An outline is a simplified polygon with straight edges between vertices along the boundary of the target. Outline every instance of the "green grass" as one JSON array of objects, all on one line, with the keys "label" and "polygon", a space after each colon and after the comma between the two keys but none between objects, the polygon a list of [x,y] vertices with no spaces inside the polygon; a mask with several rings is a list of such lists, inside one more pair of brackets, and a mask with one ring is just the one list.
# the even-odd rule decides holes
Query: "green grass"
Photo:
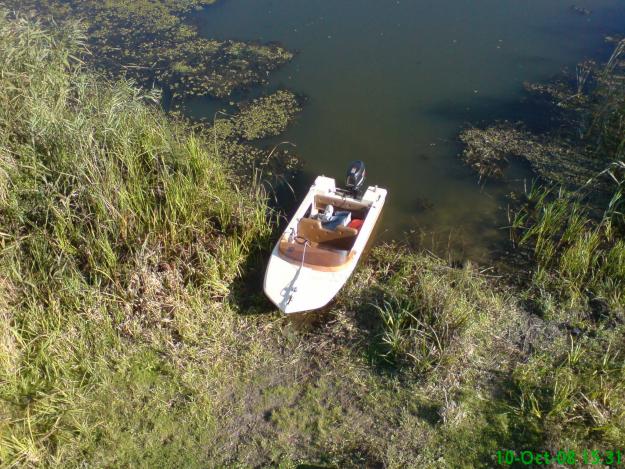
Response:
[{"label": "green grass", "polygon": [[[294,465],[308,463],[356,467],[378,463],[400,467],[419,459],[430,466],[442,458],[442,438],[467,446],[469,426],[475,435],[489,434],[489,443],[466,455],[467,466],[490,460],[490,452],[502,441],[490,435],[489,422],[498,420],[503,408],[496,405],[492,419],[482,416],[483,402],[494,390],[488,385],[475,394],[476,383],[512,364],[492,363],[493,351],[503,346],[497,336],[522,314],[508,298],[492,290],[474,269],[454,270],[436,258],[409,254],[396,245],[377,250],[335,303],[330,319],[318,325],[279,318],[265,301],[258,301],[253,314],[237,305],[259,285],[245,285],[251,260],[268,245],[273,225],[264,192],[257,186],[239,187],[225,157],[244,147],[222,132],[227,122],[195,135],[185,123],[169,120],[155,104],[157,95],[139,91],[127,82],[110,83],[86,69],[79,60],[81,32],[72,30],[55,37],[29,22],[0,20],[0,57],[4,66],[0,81],[5,90],[0,107],[2,170],[0,278],[1,282],[0,459],[5,466],[121,466]],[[431,351],[422,362],[390,358],[384,322],[374,307],[395,297],[420,304],[412,314],[440,333],[453,325],[442,337],[406,334],[408,342]]]},{"label": "green grass", "polygon": [[581,202],[579,198],[565,192],[537,189],[530,192],[527,205],[518,215],[515,225],[520,232],[519,243],[531,253],[536,265],[524,295],[536,306],[543,318],[569,333],[553,339],[535,352],[526,363],[519,364],[514,372],[514,380],[519,389],[518,416],[526,421],[526,425],[540,433],[552,448],[580,448],[585,446],[618,447],[625,443],[625,387],[625,350],[623,346],[625,296],[625,245],[622,238],[623,216],[621,212],[608,209],[598,218],[592,214],[591,208]]},{"label": "green grass", "polygon": [[519,365],[515,371],[514,378],[520,389],[518,413],[528,419],[527,426],[540,429],[552,446],[581,448],[584,444],[605,447],[619,447],[625,440],[625,413],[624,386],[625,370],[623,359],[625,351],[622,340],[623,326],[615,328],[601,327],[594,331],[592,336],[584,335],[578,338],[560,338],[532,357],[528,363]]},{"label": "green grass", "polygon": [[465,331],[469,324],[478,321],[480,313],[480,306],[489,301],[484,294],[481,282],[469,263],[464,269],[453,269],[440,265],[438,260],[432,258],[429,263],[426,258],[422,265],[415,269],[414,263],[405,263],[403,268],[392,274],[380,288],[384,291],[383,297],[373,305],[380,315],[384,325],[382,343],[388,350],[387,354],[389,359],[395,362],[407,362],[421,372],[426,372],[440,365],[450,344]]},{"label": "green grass", "polygon": [[[606,168],[574,191],[534,186],[528,193],[523,206],[513,221],[513,238],[530,257],[534,267],[526,285],[525,298],[534,305],[545,320],[567,333],[554,337],[535,352],[526,363],[519,364],[514,372],[514,381],[519,390],[517,414],[553,448],[592,446],[617,447],[625,443],[625,404],[623,383],[625,378],[623,329],[625,305],[625,218],[622,201],[623,179],[623,120],[625,89],[622,83],[624,42],[620,42],[607,65],[596,75],[596,85],[583,100],[588,104],[580,111],[588,125],[583,129],[583,144],[591,146],[593,158]],[[594,196],[609,187],[607,199]]]},{"label": "green grass", "polygon": [[[227,342],[234,317],[224,301],[249,254],[271,233],[265,194],[260,187],[238,188],[227,165],[210,145],[181,124],[169,120],[155,104],[159,95],[139,91],[127,82],[110,83],[84,70],[80,59],[82,37],[78,29],[54,36],[22,20],[0,19],[3,94],[0,102],[1,151],[0,209],[2,314],[1,387],[3,421],[0,460],[17,464],[53,463],[79,457],[83,441],[101,447],[118,438],[129,448],[114,456],[114,443],[108,461],[142,461],[154,447],[154,461],[161,460],[163,439],[169,435],[178,443],[179,422],[173,409],[178,406],[188,419],[199,396],[185,397],[184,384],[168,378],[176,366],[162,356],[175,354],[179,341],[194,343],[214,337]],[[137,422],[139,433],[147,431],[140,425],[162,425],[155,440],[140,442],[124,438],[136,423],[127,421],[145,405],[145,424]],[[200,414],[193,428],[211,420],[206,413]],[[116,395],[126,403],[106,402]],[[116,417],[100,421],[107,411]],[[168,454],[172,457],[179,451],[171,447]]]},{"label": "green grass", "polygon": [[532,279],[536,288],[556,293],[569,310],[577,308],[587,308],[589,302],[598,299],[607,302],[610,309],[617,310],[625,307],[625,298],[622,294],[625,290],[625,253],[621,230],[624,216],[618,212],[605,215],[598,221],[591,215],[589,207],[583,204],[570,194],[562,191],[555,192],[547,189],[534,189],[529,193],[526,206],[518,212],[513,226],[517,229],[516,236],[520,245],[528,247],[538,264]]}]

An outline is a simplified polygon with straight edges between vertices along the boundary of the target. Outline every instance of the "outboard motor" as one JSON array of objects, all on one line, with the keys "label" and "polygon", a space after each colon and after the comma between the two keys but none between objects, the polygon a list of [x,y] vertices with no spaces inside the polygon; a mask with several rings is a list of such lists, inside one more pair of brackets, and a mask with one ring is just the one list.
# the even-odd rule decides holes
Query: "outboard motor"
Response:
[{"label": "outboard motor", "polygon": [[346,183],[346,187],[347,191],[351,193],[354,197],[359,198],[365,179],[366,174],[364,162],[360,160],[356,160],[350,164],[347,172]]}]

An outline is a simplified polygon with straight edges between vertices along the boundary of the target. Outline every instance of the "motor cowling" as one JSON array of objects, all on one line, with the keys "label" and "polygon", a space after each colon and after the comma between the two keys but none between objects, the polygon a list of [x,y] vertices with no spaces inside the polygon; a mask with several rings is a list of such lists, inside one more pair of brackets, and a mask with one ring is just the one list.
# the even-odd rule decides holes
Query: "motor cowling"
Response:
[{"label": "motor cowling", "polygon": [[356,160],[350,164],[347,172],[346,181],[346,188],[350,191],[355,194],[359,194],[362,188],[365,181],[366,171],[364,162],[360,160]]}]

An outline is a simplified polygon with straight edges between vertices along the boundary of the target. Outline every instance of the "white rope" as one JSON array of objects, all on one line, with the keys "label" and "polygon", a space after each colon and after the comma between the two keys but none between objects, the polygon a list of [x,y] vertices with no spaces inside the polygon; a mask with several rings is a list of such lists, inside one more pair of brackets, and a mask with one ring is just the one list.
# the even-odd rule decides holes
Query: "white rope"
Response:
[{"label": "white rope", "polygon": [[[300,275],[302,269],[303,269],[305,261],[306,250],[310,243],[307,239],[302,237],[304,240],[304,247],[300,267],[297,273],[296,272],[296,277]],[[294,282],[290,290],[291,292],[287,301],[287,306],[292,301],[294,293],[296,293],[298,289],[296,284]]]},{"label": "white rope", "polygon": [[307,246],[309,246],[309,240],[308,240],[304,238],[305,240],[303,252],[302,259],[300,267],[300,269],[302,269],[304,265],[305,260],[306,250]]}]

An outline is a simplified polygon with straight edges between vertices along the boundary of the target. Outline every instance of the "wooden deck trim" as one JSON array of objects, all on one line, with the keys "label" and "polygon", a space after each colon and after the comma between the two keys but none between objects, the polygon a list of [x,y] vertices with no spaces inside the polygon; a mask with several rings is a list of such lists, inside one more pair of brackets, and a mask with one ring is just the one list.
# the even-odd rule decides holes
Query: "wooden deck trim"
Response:
[{"label": "wooden deck trim", "polygon": [[[301,257],[301,253],[303,253],[303,245],[289,243],[288,240],[283,237],[280,241],[278,251],[280,258],[294,265],[302,265]],[[335,272],[343,270],[353,259],[355,255],[355,251],[352,248],[347,254],[344,261],[339,264],[332,265],[331,263],[325,264],[313,264],[306,262],[303,263],[304,266],[313,270],[327,272]],[[306,248],[307,256],[312,248],[316,254],[325,251],[329,254],[339,254],[339,251],[334,251],[329,249],[317,247],[313,245]],[[288,247],[294,247],[300,252],[296,253],[297,258],[292,257],[285,253]]]}]

